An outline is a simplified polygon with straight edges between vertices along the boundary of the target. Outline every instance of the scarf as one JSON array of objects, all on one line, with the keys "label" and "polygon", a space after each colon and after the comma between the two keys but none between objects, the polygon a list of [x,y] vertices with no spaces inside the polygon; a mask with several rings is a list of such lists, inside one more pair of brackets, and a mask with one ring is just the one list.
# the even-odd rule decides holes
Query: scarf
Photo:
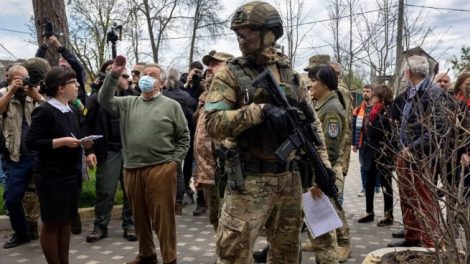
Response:
[{"label": "scarf", "polygon": [[380,114],[383,109],[384,106],[382,102],[378,102],[373,106],[369,115],[369,120],[371,123],[375,121],[376,119]]},{"label": "scarf", "polygon": [[470,99],[467,95],[466,97],[462,92],[460,92],[455,96],[457,100],[461,101],[466,103],[467,107],[469,107],[470,109]]}]

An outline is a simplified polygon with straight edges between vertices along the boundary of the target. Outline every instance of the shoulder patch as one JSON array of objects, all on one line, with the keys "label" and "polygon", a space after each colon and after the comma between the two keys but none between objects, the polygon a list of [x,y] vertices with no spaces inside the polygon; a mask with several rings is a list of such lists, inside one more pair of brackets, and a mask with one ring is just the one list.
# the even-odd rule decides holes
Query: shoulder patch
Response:
[{"label": "shoulder patch", "polygon": [[84,108],[82,112],[83,116],[86,116],[88,112],[88,108]]},{"label": "shoulder patch", "polygon": [[328,124],[327,128],[327,132],[329,137],[334,138],[338,137],[340,128],[338,122],[334,121],[330,121]]}]

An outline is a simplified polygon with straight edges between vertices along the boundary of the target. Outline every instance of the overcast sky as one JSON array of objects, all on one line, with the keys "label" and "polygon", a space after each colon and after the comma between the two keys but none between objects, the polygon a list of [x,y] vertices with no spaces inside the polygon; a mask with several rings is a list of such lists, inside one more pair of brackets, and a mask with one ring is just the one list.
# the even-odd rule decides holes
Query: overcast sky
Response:
[{"label": "overcast sky", "polygon": [[[426,19],[421,23],[426,23],[433,28],[433,33],[424,45],[425,48],[430,48],[434,42],[440,39],[443,40],[438,49],[433,51],[431,55],[440,61],[443,69],[450,66],[442,64],[454,55],[458,55],[463,45],[470,45],[470,35],[468,29],[470,21],[470,0],[409,0],[406,4],[415,5],[421,5],[430,7],[464,9],[469,11],[465,12],[430,9],[423,9]],[[26,42],[32,38],[27,34],[10,32],[5,29],[25,32],[29,31],[27,24],[33,13],[31,0],[0,0],[0,59],[14,59],[2,46],[11,52],[16,58],[26,58],[34,56],[37,47]],[[299,49],[297,68],[301,69],[311,55],[322,53],[333,55],[330,47],[322,47],[331,42],[331,34],[327,27],[327,23],[316,23]],[[187,40],[171,41],[171,52],[163,52],[162,65],[167,66],[174,64],[180,68],[186,63],[187,51]],[[312,14],[306,21],[314,21],[328,18],[328,12],[325,5],[325,1],[319,0],[306,0],[305,13]],[[211,45],[203,46],[203,52],[207,52],[213,49],[229,52],[235,55],[240,55],[233,35],[219,39]],[[222,17],[227,17],[241,4],[248,1],[238,0],[220,0],[223,6]],[[375,0],[362,0],[366,10],[375,5]],[[412,7],[407,7],[407,13],[417,12],[420,8]],[[184,32],[174,34],[170,37],[180,37]],[[121,44],[118,48],[118,53],[125,51]],[[149,48],[148,44],[142,48]],[[273,3],[273,0],[267,1]],[[315,49],[311,47],[320,47]]]}]

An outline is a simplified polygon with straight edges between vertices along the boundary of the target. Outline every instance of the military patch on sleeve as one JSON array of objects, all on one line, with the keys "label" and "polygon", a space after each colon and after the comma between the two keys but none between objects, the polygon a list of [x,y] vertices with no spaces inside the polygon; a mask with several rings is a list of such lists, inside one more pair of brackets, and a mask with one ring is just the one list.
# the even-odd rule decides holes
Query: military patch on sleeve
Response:
[{"label": "military patch on sleeve", "polygon": [[85,116],[86,116],[88,112],[88,109],[86,108],[85,107],[82,113],[84,117]]},{"label": "military patch on sleeve", "polygon": [[328,124],[327,129],[328,136],[331,138],[335,138],[338,137],[340,128],[338,123],[333,121],[332,123],[331,120]]}]

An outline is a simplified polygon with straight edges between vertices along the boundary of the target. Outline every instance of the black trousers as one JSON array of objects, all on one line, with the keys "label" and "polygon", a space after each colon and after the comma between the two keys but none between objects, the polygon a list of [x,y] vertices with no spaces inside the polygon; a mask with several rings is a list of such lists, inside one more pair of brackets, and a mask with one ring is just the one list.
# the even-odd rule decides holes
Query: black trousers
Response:
[{"label": "black trousers", "polygon": [[381,182],[384,198],[384,214],[393,217],[393,201],[392,178],[392,172],[390,168],[385,168],[379,164],[374,160],[371,165],[369,170],[367,171],[366,190],[366,213],[374,213],[374,201],[375,189],[376,177],[381,177]]}]

